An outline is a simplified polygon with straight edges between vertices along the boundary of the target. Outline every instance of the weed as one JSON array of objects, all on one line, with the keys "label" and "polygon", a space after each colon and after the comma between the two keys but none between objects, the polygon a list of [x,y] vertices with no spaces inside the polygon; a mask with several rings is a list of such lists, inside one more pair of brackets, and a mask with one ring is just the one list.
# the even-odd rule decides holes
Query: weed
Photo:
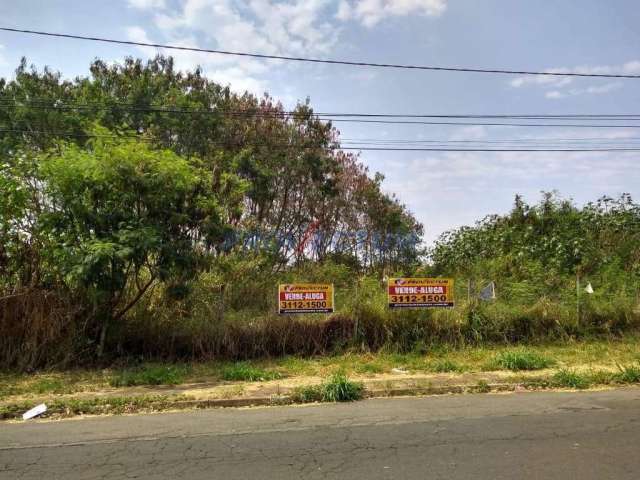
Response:
[{"label": "weed", "polygon": [[301,403],[306,403],[317,402],[322,401],[323,397],[322,392],[322,385],[312,385],[310,386],[304,386],[296,388],[292,393],[291,397],[294,402]]},{"label": "weed", "polygon": [[[48,410],[43,417],[48,417],[54,415],[71,416],[81,414],[116,414],[129,413],[141,410],[162,410],[170,406],[175,408],[177,401],[188,400],[192,398],[185,396],[173,396],[153,395],[151,396],[121,397],[101,397],[89,399],[60,399],[47,402]],[[0,406],[0,418],[13,418],[18,417],[25,411],[35,406],[35,402],[27,401]]]},{"label": "weed", "polygon": [[487,381],[483,380],[479,380],[477,383],[476,387],[476,391],[480,393],[487,393],[491,391],[491,388]]},{"label": "weed", "polygon": [[382,366],[378,364],[374,363],[367,363],[359,365],[356,368],[356,372],[359,373],[365,373],[374,374],[383,373],[384,370]]},{"label": "weed", "polygon": [[329,378],[329,380],[322,385],[322,400],[326,402],[342,402],[358,400],[362,398],[363,394],[363,385],[360,383],[351,381],[342,373],[336,373]]},{"label": "weed", "polygon": [[588,380],[591,385],[607,385],[613,383],[616,379],[616,374],[609,371],[603,370],[593,371],[587,376]]},{"label": "weed", "polygon": [[222,376],[224,380],[231,381],[265,381],[278,379],[282,377],[280,373],[273,371],[266,370],[253,366],[247,362],[238,362],[224,369],[223,368]]},{"label": "weed", "polygon": [[316,402],[345,402],[358,400],[363,397],[364,386],[360,383],[349,380],[344,373],[336,373],[330,377],[327,381],[319,385],[305,386],[296,388],[291,396],[293,401],[301,403]]},{"label": "weed", "polygon": [[495,358],[495,364],[500,368],[514,371],[527,370],[537,370],[546,368],[552,366],[555,362],[552,360],[536,353],[524,350],[513,350],[499,353]]},{"label": "weed", "polygon": [[242,396],[244,392],[244,386],[240,384],[241,385],[234,385],[229,388],[223,389],[220,393],[220,398],[227,399],[233,398],[235,397]]},{"label": "weed", "polygon": [[116,387],[143,385],[175,385],[183,382],[187,372],[185,367],[175,366],[148,365],[140,368],[124,370],[113,376],[110,380],[110,385]]},{"label": "weed", "polygon": [[436,362],[431,366],[431,370],[435,372],[441,373],[450,372],[462,372],[464,369],[458,364],[452,361],[448,360],[441,360]]},{"label": "weed", "polygon": [[67,393],[69,390],[69,386],[64,383],[61,379],[55,378],[43,378],[34,383],[31,389],[33,392],[41,394],[48,393]]},{"label": "weed", "polygon": [[555,386],[572,388],[577,389],[584,389],[589,387],[593,381],[586,375],[578,373],[576,371],[565,369],[561,369],[553,375],[553,385]]},{"label": "weed", "polygon": [[621,383],[640,383],[640,365],[618,365],[619,372],[615,376],[615,380]]}]

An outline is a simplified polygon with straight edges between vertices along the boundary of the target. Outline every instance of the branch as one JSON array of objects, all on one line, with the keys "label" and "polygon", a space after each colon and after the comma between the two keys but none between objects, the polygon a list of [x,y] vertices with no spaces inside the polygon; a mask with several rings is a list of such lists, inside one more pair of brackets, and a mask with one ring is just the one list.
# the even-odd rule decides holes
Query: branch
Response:
[{"label": "branch", "polygon": [[115,321],[120,318],[137,303],[140,299],[146,292],[151,285],[155,280],[155,278],[153,275],[149,280],[138,292],[134,298],[119,312],[113,317]]}]

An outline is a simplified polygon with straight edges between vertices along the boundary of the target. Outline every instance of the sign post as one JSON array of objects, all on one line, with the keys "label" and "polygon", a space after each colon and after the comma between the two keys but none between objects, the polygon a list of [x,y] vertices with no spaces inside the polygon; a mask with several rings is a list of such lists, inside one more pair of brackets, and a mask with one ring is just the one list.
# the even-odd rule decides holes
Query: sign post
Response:
[{"label": "sign post", "polygon": [[387,290],[389,308],[441,308],[454,307],[454,295],[453,288],[454,280],[447,278],[389,278]]},{"label": "sign post", "polygon": [[333,284],[280,284],[278,291],[278,313],[282,314],[301,313],[334,313],[334,291]]}]

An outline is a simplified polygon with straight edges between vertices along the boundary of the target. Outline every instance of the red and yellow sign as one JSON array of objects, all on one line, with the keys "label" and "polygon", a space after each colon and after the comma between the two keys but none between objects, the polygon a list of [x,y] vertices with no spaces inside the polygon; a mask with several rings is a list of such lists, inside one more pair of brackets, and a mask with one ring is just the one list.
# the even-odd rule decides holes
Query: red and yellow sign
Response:
[{"label": "red and yellow sign", "polygon": [[454,280],[446,278],[388,278],[388,303],[390,308],[433,307],[453,307],[454,303],[453,288]]},{"label": "red and yellow sign", "polygon": [[279,302],[279,313],[332,313],[334,310],[334,291],[333,284],[280,284],[278,298]]}]

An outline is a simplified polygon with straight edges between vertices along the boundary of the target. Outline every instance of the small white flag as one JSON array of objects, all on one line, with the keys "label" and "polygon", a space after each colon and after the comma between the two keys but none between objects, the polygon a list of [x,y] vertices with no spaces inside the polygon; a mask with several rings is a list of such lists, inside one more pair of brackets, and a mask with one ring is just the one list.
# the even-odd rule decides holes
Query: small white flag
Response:
[{"label": "small white flag", "polygon": [[35,417],[47,411],[47,408],[45,404],[40,404],[25,412],[23,415],[23,420],[27,420]]},{"label": "small white flag", "polygon": [[481,290],[479,293],[479,298],[482,300],[493,300],[496,298],[495,291],[495,283],[492,281],[483,288]]},{"label": "small white flag", "polygon": [[594,291],[590,282],[589,282],[585,288],[585,292],[589,294],[593,294],[594,292]]}]

